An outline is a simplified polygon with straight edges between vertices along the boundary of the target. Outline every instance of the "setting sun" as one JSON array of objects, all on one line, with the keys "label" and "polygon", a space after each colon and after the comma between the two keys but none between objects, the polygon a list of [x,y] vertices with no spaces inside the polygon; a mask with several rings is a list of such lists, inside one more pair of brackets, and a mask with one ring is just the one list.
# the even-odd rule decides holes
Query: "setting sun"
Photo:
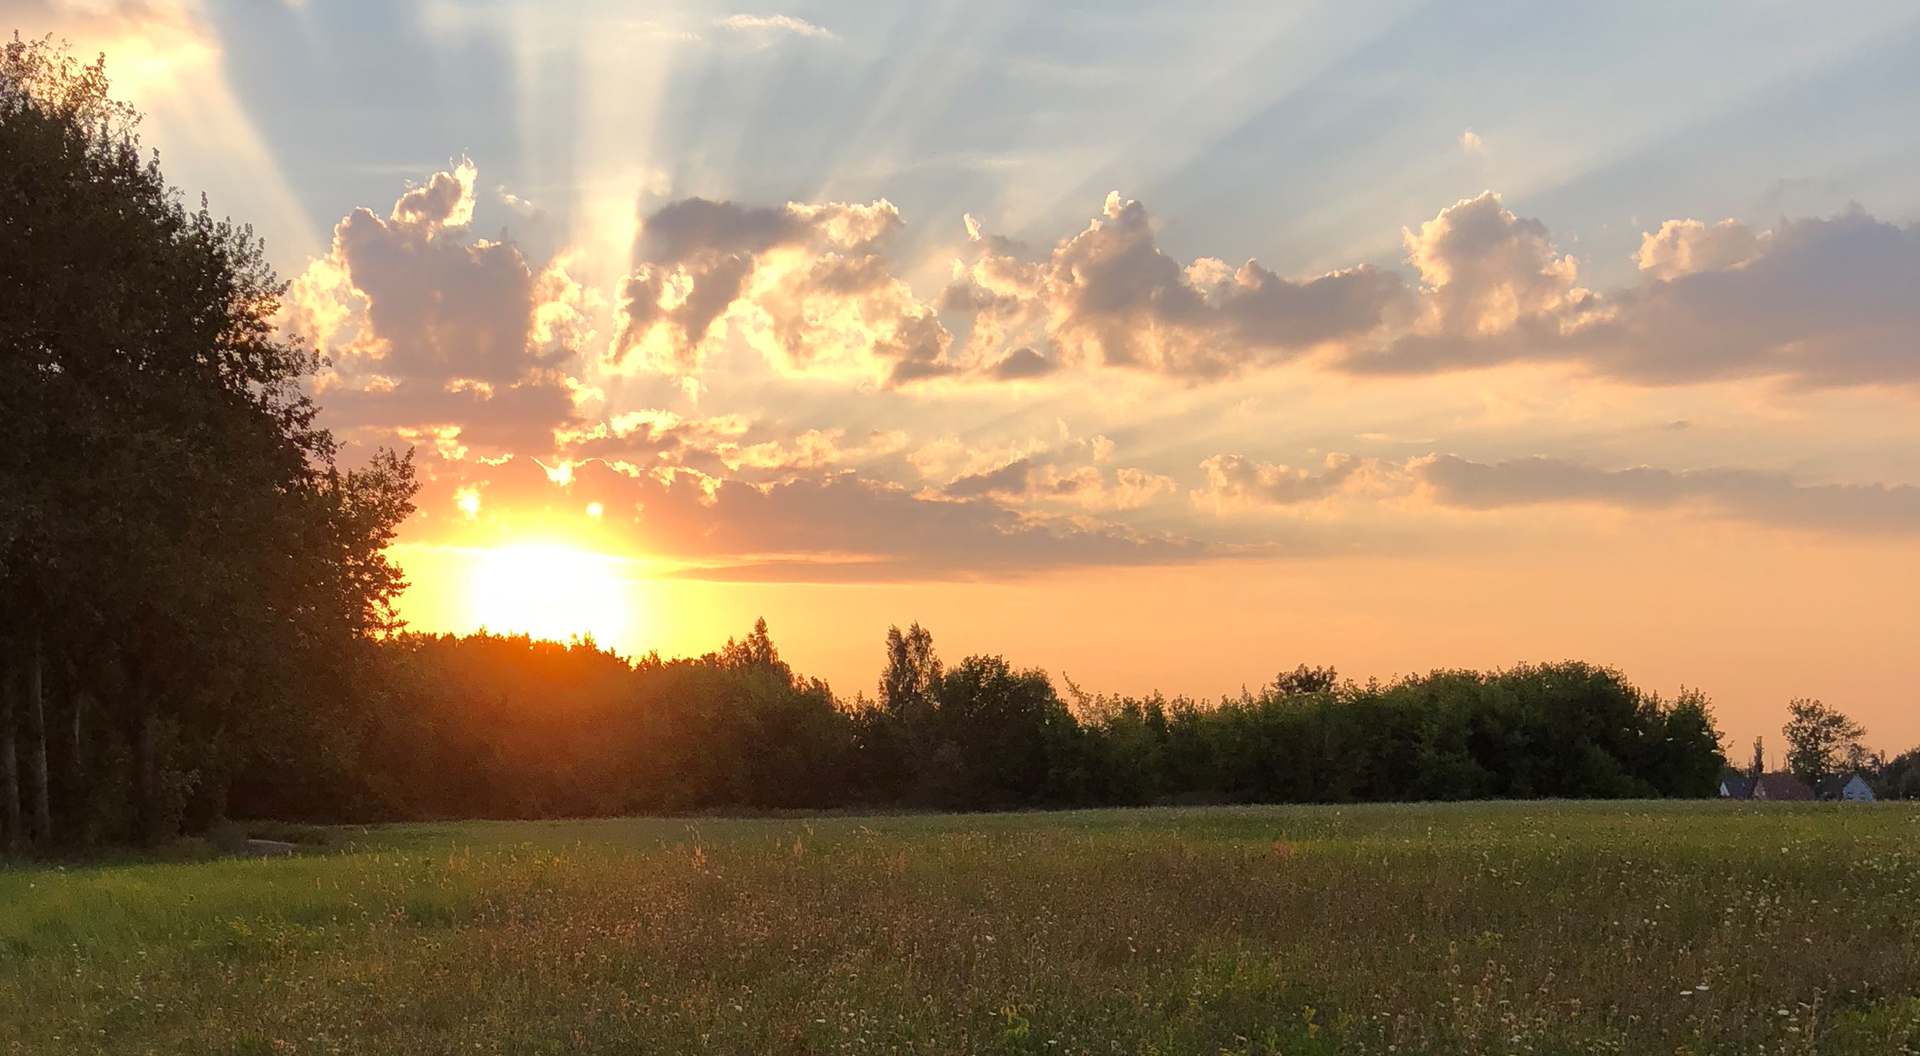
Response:
[{"label": "setting sun", "polygon": [[563,641],[574,635],[590,635],[602,643],[619,643],[629,630],[628,586],[619,559],[554,545],[528,545],[485,551],[472,571],[471,600],[475,622],[495,632],[528,634]]}]

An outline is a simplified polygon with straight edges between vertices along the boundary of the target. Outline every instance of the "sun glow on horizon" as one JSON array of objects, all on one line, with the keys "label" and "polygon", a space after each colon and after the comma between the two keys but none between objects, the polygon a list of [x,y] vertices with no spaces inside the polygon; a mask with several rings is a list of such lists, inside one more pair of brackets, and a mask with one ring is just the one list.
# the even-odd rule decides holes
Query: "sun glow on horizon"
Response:
[{"label": "sun glow on horizon", "polygon": [[482,551],[471,574],[470,601],[474,623],[496,633],[526,633],[534,637],[564,641],[573,636],[590,636],[607,647],[626,640],[635,620],[629,604],[629,584],[620,559],[553,544],[531,544]]}]

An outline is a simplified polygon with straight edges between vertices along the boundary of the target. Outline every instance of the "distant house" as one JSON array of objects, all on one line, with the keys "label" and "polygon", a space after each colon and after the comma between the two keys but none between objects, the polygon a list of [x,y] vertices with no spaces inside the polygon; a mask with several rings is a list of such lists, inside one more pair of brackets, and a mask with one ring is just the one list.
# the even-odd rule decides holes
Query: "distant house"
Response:
[{"label": "distant house", "polygon": [[1790,773],[1784,772],[1763,773],[1754,785],[1748,798],[1769,801],[1810,801],[1816,798],[1813,789]]},{"label": "distant house", "polygon": [[1875,797],[1871,789],[1858,773],[1832,775],[1821,780],[1816,789],[1818,799],[1860,802],[1873,802]]},{"label": "distant house", "polygon": [[1718,793],[1721,798],[1740,799],[1751,798],[1751,784],[1744,776],[1728,775],[1721,780]]}]

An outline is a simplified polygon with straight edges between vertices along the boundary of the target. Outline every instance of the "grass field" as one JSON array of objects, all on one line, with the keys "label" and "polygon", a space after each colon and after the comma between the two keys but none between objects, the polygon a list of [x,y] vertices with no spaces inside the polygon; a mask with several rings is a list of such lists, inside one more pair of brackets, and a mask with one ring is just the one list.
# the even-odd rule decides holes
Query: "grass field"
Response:
[{"label": "grass field", "polygon": [[1920,812],[1901,805],[1732,805],[1709,803],[1216,808],[977,816],[473,823],[334,830],[335,849],[289,859],[21,868],[0,872],[0,1053],[1029,1053],[1910,1053],[1920,1049]]}]

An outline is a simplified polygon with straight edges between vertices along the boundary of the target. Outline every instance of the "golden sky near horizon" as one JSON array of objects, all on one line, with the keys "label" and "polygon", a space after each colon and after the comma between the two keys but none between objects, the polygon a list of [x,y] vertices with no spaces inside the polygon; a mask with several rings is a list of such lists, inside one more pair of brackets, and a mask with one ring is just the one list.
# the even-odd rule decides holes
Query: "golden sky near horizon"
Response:
[{"label": "golden sky near horizon", "polygon": [[1095,690],[1219,695],[1307,661],[1359,678],[1568,658],[1614,665],[1647,689],[1705,689],[1735,743],[1777,734],[1788,698],[1815,695],[1857,716],[1888,751],[1920,741],[1920,181],[1920,14],[1901,2],[1864,2],[1839,21],[1807,5],[1628,3],[1515,17],[1501,5],[1307,2],[878,4],[821,1],[749,14],[705,3],[406,2],[380,9],[237,0],[0,0],[24,36],[54,32],[107,59],[172,180],[258,228],[291,287],[286,326],[330,357],[314,391],[353,459],[381,445],[415,447],[425,487],[395,553],[414,581],[402,610],[418,629],[589,633],[624,653],[700,654],[765,616],[786,656],[845,695],[872,689],[888,624],[925,623],[946,656],[993,650]]}]

